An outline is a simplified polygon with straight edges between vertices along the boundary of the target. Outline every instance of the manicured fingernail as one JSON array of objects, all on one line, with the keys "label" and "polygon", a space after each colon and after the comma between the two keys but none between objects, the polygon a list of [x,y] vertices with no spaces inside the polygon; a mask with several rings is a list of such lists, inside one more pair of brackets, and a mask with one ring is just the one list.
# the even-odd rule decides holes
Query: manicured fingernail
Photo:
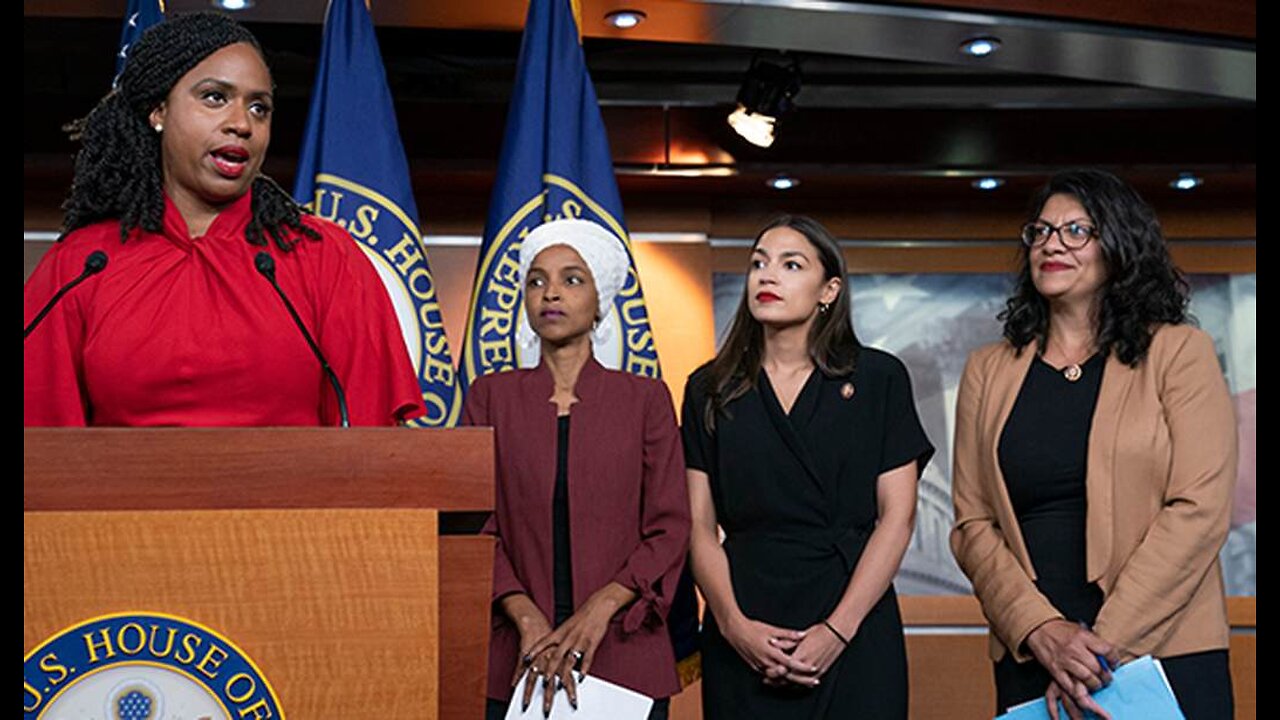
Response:
[{"label": "manicured fingernail", "polygon": [[527,712],[529,706],[529,702],[525,700],[522,704],[522,714],[526,712]]}]

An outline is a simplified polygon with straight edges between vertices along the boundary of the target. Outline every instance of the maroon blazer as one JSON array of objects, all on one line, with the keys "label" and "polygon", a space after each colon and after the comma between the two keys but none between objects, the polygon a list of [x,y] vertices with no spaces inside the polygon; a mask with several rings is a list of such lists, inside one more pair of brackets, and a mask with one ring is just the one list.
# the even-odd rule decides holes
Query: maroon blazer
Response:
[{"label": "maroon blazer", "polygon": [[[574,392],[579,399],[570,412],[568,480],[574,607],[612,580],[637,592],[638,599],[615,616],[592,661],[591,674],[659,699],[681,690],[665,621],[686,556],[691,523],[681,443],[669,392],[662,382],[603,368],[592,359],[583,367]],[[554,617],[552,508],[557,450],[557,407],[551,400],[554,380],[544,364],[532,370],[518,370],[481,377],[471,386],[464,409],[463,424],[495,427],[497,480],[496,511],[487,528],[496,538],[488,697],[508,699],[519,648],[519,633],[495,602],[516,591],[528,594],[549,620]]]}]

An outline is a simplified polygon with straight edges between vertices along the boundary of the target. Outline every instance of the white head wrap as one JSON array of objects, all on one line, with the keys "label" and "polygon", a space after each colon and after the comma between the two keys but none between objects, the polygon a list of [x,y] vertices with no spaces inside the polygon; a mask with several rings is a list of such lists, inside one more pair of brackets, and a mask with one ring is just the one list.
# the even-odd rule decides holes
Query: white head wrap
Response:
[{"label": "white head wrap", "polygon": [[[596,286],[598,298],[597,316],[599,321],[592,333],[593,345],[600,345],[611,337],[616,323],[612,313],[614,299],[625,283],[630,265],[629,257],[621,240],[596,222],[578,219],[562,219],[544,223],[529,233],[521,244],[519,260],[519,276],[522,288],[535,257],[546,248],[555,245],[565,245],[575,250],[587,265]],[[532,330],[522,303],[519,315],[516,339],[522,351],[522,366],[525,358],[536,359],[540,349],[539,337]]]}]

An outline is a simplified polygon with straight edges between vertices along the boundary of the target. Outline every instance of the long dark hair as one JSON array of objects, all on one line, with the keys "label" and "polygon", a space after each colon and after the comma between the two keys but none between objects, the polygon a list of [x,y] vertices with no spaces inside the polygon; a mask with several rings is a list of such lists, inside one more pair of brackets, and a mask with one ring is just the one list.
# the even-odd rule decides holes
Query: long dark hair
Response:
[{"label": "long dark hair", "polygon": [[[149,126],[149,114],[164,101],[179,79],[208,56],[230,44],[247,43],[262,53],[254,36],[232,19],[215,13],[202,12],[174,17],[151,28],[129,48],[128,58],[115,88],[85,117],[68,124],[64,129],[82,145],[76,156],[74,180],[64,207],[63,235],[101,220],[119,220],[122,242],[137,226],[151,232],[161,232],[165,206],[160,135]],[[244,233],[249,243],[266,246],[270,237],[281,250],[290,250],[299,234],[319,241],[319,233],[301,222],[301,209],[277,183],[261,174],[251,184],[252,217]]]},{"label": "long dark hair", "polygon": [[[1095,225],[1107,276],[1097,307],[1095,348],[1101,353],[1114,353],[1121,362],[1134,367],[1146,357],[1156,325],[1188,322],[1189,286],[1181,271],[1173,264],[1166,240],[1153,210],[1128,183],[1105,171],[1079,168],[1055,174],[1032,198],[1027,221],[1036,221],[1049,197],[1058,194],[1072,195],[1084,208]],[[1014,291],[998,318],[1004,323],[1003,336],[1020,352],[1033,341],[1042,351],[1046,342],[1049,323],[1049,304],[1037,291],[1031,278],[1030,249],[1024,246]]]},{"label": "long dark hair", "polygon": [[[809,217],[798,215],[781,215],[765,225],[756,236],[752,247],[753,251],[765,233],[776,228],[787,227],[803,235],[816,250],[824,271],[824,280],[840,278],[841,291],[825,312],[818,314],[810,328],[808,343],[809,356],[820,371],[829,376],[847,375],[854,370],[861,346],[854,332],[847,289],[844,285],[847,272],[843,254],[837,242],[821,224]],[[705,410],[705,423],[708,429],[714,430],[716,416],[731,402],[754,388],[761,367],[764,338],[763,326],[751,314],[748,301],[749,289],[744,282],[744,290],[732,324],[722,346],[709,366],[706,391],[708,400]]]}]

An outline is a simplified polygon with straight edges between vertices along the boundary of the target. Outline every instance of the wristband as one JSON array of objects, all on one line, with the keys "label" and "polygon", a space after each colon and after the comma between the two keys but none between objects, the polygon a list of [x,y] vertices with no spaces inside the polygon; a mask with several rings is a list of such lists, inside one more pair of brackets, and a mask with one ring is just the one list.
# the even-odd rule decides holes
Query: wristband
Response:
[{"label": "wristband", "polygon": [[839,631],[826,620],[824,620],[823,625],[834,635],[840,640],[843,645],[847,647],[851,641],[845,638]]}]

